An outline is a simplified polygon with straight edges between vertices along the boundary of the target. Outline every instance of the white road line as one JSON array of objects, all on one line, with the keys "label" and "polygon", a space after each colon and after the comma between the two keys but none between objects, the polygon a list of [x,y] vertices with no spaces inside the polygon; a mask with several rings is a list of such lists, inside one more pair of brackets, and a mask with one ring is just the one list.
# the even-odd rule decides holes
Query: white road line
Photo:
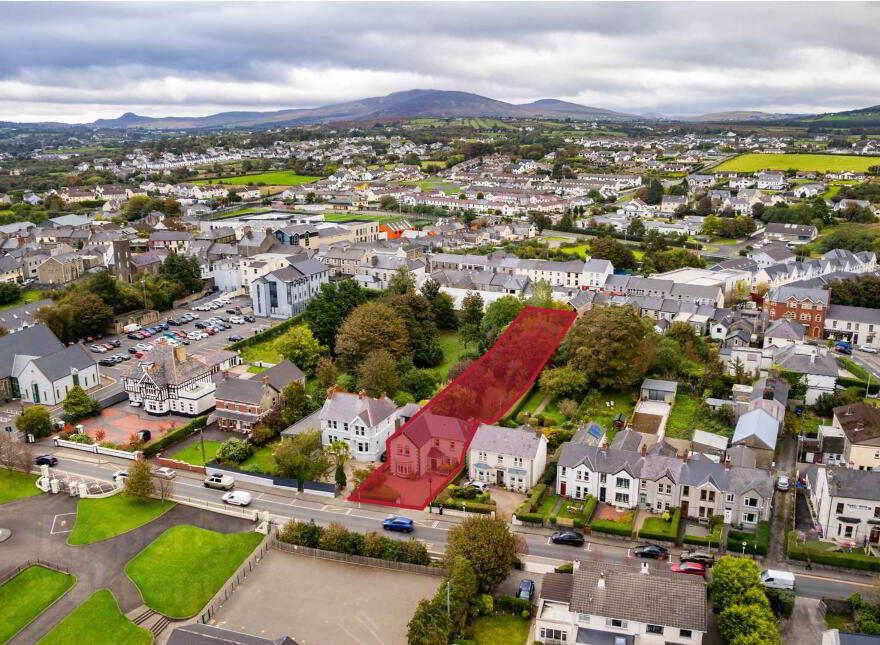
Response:
[{"label": "white road line", "polygon": [[439,521],[435,520],[432,525],[431,528],[437,528]]},{"label": "white road line", "polygon": [[586,549],[587,552],[591,551],[591,543],[587,542]]},{"label": "white road line", "polygon": [[548,537],[546,542],[545,544],[549,546],[552,545],[551,539],[552,538]]},{"label": "white road line", "polygon": [[[70,532],[73,528],[72,524],[71,527],[66,529],[55,530],[55,525],[59,518],[72,515],[76,515],[75,511],[74,513],[57,514],[54,516],[52,526],[50,530],[50,535]],[[61,526],[67,526],[67,520],[62,520]]]}]

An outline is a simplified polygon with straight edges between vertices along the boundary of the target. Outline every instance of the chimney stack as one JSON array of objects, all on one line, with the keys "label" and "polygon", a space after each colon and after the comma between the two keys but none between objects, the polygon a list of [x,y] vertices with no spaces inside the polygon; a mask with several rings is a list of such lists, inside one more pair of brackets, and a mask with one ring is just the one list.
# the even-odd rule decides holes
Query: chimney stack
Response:
[{"label": "chimney stack", "polygon": [[358,393],[358,398],[362,400],[363,399],[366,397],[366,393],[364,390],[360,390]]},{"label": "chimney stack", "polygon": [[173,348],[173,352],[174,358],[177,362],[184,362],[186,359],[186,350],[185,346],[181,345],[182,346],[177,346]]},{"label": "chimney stack", "polygon": [[597,589],[605,589],[605,575],[602,571],[599,575],[597,587],[599,588]]},{"label": "chimney stack", "polygon": [[335,384],[333,385],[327,389],[327,398],[328,400],[332,399],[335,394],[340,391],[340,387]]}]

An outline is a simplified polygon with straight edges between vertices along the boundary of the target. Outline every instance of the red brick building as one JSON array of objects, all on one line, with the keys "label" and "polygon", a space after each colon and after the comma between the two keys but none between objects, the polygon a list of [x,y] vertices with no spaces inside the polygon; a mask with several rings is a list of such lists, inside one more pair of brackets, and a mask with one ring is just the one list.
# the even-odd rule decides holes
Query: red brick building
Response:
[{"label": "red brick building", "polygon": [[822,338],[825,320],[830,302],[830,290],[826,289],[806,288],[786,286],[781,286],[773,289],[768,292],[764,300],[764,309],[771,321],[783,319],[792,320],[804,325],[806,331],[806,335],[812,338]]}]

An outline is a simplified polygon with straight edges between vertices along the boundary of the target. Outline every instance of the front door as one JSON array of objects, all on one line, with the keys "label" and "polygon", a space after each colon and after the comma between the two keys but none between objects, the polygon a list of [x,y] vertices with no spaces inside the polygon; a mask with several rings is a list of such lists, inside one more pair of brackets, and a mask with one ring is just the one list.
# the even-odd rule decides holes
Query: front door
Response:
[{"label": "front door", "polygon": [[605,502],[606,500],[606,489],[605,487],[601,487],[599,491],[599,501],[601,502]]},{"label": "front door", "polygon": [[40,403],[40,396],[38,387],[37,383],[33,383],[32,385],[33,397],[33,401],[36,405]]},{"label": "front door", "polygon": [[496,471],[496,484],[500,486],[504,486],[504,471],[500,470]]},{"label": "front door", "polygon": [[565,496],[566,494],[566,482],[561,482],[560,485],[560,496]]},{"label": "front door", "polygon": [[874,526],[871,530],[870,536],[869,538],[870,542],[875,544],[880,543],[880,527]]}]

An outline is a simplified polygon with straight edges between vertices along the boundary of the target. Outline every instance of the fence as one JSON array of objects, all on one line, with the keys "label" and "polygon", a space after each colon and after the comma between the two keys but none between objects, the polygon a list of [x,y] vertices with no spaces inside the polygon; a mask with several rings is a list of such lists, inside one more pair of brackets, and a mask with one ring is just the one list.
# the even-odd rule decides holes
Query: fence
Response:
[{"label": "fence", "polygon": [[251,521],[257,521],[259,515],[258,511],[236,506],[215,502],[205,499],[187,497],[189,496],[172,495],[169,499],[177,503],[185,505],[212,511],[213,512],[241,518]]},{"label": "fence", "polygon": [[234,591],[247,577],[262,560],[272,544],[272,532],[271,530],[260,544],[257,549],[238,569],[228,580],[226,584],[209,602],[201,611],[199,617],[199,623],[207,624],[218,610],[229,598]]},{"label": "fence", "polygon": [[131,452],[103,447],[96,444],[86,444],[60,439],[56,437],[53,441],[55,447],[62,447],[85,451],[93,453],[133,460],[142,459],[144,454],[140,451]]},{"label": "fence", "polygon": [[205,466],[195,465],[180,461],[164,457],[163,458],[160,452],[156,460],[160,465],[176,469],[205,474]]},{"label": "fence", "polygon": [[26,569],[32,566],[39,566],[57,571],[66,574],[70,574],[69,569],[63,566],[52,563],[39,559],[30,559],[23,563],[0,575],[0,585],[4,584]]},{"label": "fence", "polygon": [[315,558],[338,561],[357,565],[396,570],[443,577],[449,573],[445,568],[392,561],[363,556],[359,556],[285,543],[273,538],[273,547],[286,552],[299,554]]},{"label": "fence", "polygon": [[[214,470],[230,474],[238,480],[258,485],[289,490],[298,490],[298,482],[294,479],[269,475],[261,473],[250,472],[226,466],[221,466],[212,462],[206,465],[206,469]],[[336,486],[332,483],[305,481],[303,485],[303,491],[309,494],[334,498],[336,494]]]}]

